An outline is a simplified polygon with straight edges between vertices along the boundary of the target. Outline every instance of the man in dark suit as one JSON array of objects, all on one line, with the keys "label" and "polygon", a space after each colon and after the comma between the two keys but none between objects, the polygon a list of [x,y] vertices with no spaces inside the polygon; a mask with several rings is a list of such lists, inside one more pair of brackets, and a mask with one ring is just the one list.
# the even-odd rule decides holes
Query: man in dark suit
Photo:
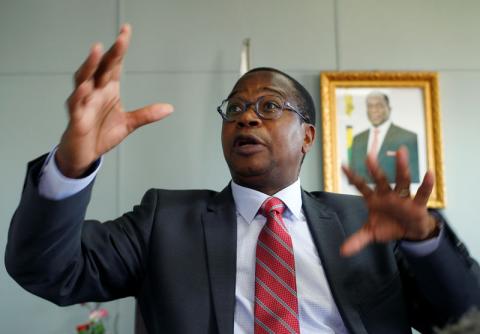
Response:
[{"label": "man in dark suit", "polygon": [[372,182],[365,163],[367,154],[371,154],[375,155],[389,182],[394,184],[395,180],[396,153],[401,146],[405,146],[408,150],[409,154],[409,167],[412,182],[420,183],[417,137],[415,133],[400,127],[394,124],[390,121],[391,110],[388,95],[378,92],[372,92],[366,97],[367,115],[372,127],[356,135],[353,139],[351,150],[350,168],[369,182]]},{"label": "man in dark suit", "polygon": [[[57,150],[30,163],[21,200],[10,227],[5,261],[8,273],[27,290],[60,305],[66,305],[91,300],[102,301],[129,296],[136,296],[149,333],[408,333],[412,325],[426,332],[460,316],[472,306],[480,306],[480,282],[478,266],[439,215],[425,208],[434,183],[432,174],[427,173],[414,199],[404,195],[410,185],[405,148],[397,152],[397,185],[392,190],[374,158],[366,162],[377,186],[372,190],[359,176],[345,167],[346,175],[365,197],[302,191],[298,177],[302,162],[315,137],[315,113],[311,97],[301,85],[288,75],[273,69],[255,69],[244,75],[218,109],[223,119],[222,132],[223,152],[233,180],[222,192],[201,190],[183,191],[149,190],[134,210],[106,223],[83,221],[100,157],[119,143],[136,128],[167,116],[173,108],[165,104],[154,104],[126,114],[120,104],[119,73],[131,34],[129,26],[124,26],[113,47],[104,55],[96,45],[75,76],[75,89],[68,101],[70,120]],[[293,277],[293,284],[284,277]]]}]

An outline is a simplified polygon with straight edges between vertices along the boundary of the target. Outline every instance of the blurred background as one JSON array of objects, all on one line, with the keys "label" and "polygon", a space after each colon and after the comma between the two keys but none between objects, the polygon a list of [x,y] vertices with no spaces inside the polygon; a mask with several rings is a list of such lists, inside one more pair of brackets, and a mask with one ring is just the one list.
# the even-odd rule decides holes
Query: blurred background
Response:
[{"label": "blurred background", "polygon": [[[215,108],[228,93],[239,75],[241,41],[250,37],[252,66],[274,66],[298,79],[314,97],[318,112],[318,138],[321,139],[320,92],[320,72],[334,70],[426,70],[439,72],[447,203],[444,213],[476,258],[480,258],[480,229],[476,209],[480,188],[478,139],[480,130],[479,94],[480,80],[480,2],[475,0],[361,0],[196,0],[131,0],[0,0],[0,254],[3,259],[9,222],[18,202],[28,161],[50,150],[59,140],[67,121],[64,103],[71,91],[72,75],[94,42],[101,41],[107,48],[115,37],[121,23],[128,22],[133,25],[133,38],[125,64],[122,86],[124,104],[128,110],[157,101],[173,103],[177,111],[164,121],[144,128],[130,136],[120,147],[109,153],[97,179],[87,217],[104,220],[116,217],[136,204],[148,187],[221,189],[229,182],[229,173],[221,152],[220,135],[221,120]],[[1,264],[0,269],[0,333],[75,333],[75,325],[85,321],[88,312],[79,306],[60,308],[26,292],[11,279]],[[322,190],[321,142],[317,141],[316,145],[305,161],[301,177],[303,185],[308,190]],[[118,316],[117,334],[133,333],[134,299],[130,298],[106,304],[111,313]]]}]

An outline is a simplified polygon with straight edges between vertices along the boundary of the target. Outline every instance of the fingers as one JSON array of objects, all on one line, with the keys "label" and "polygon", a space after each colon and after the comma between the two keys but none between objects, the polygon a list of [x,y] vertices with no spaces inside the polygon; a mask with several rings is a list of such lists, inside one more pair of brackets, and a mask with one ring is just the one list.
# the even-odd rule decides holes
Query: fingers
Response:
[{"label": "fingers", "polygon": [[117,38],[115,42],[107,52],[103,56],[99,64],[97,69],[94,74],[95,83],[95,87],[103,87],[111,80],[118,80],[120,76],[123,58],[128,48],[131,36],[131,28],[129,24],[123,25]]},{"label": "fingers", "polygon": [[395,191],[402,197],[410,197],[410,186],[411,180],[409,168],[409,157],[408,150],[405,146],[401,146],[399,150],[396,153],[396,180]]},{"label": "fingers", "polygon": [[102,57],[101,57],[103,46],[99,43],[95,43],[92,47],[89,54],[83,64],[79,68],[76,72],[74,76],[75,89],[85,81],[91,78],[95,72],[99,64]]},{"label": "fingers", "polygon": [[131,35],[131,27],[126,23],[121,29],[116,41],[108,51],[102,57],[102,46],[99,42],[93,45],[89,54],[84,62],[75,73],[74,78],[75,90],[69,98],[67,102],[69,109],[81,102],[95,87],[103,87],[110,79],[118,80],[121,72],[121,64],[129,43]]},{"label": "fingers", "polygon": [[358,231],[349,237],[342,245],[340,249],[340,255],[348,257],[356,254],[369,244],[373,242],[375,238],[373,233],[365,226]]},{"label": "fingers", "polygon": [[154,104],[147,106],[128,113],[127,114],[127,125],[129,133],[144,125],[149,124],[162,119],[166,117],[173,112],[174,109],[172,105],[168,104]]},{"label": "fingers", "polygon": [[367,157],[366,162],[367,169],[368,169],[376,185],[376,189],[377,189],[379,193],[386,193],[390,191],[391,189],[387,179],[383,171],[380,167],[376,158],[374,155],[369,154]]},{"label": "fingers", "polygon": [[435,183],[435,179],[433,174],[431,171],[427,171],[419,188],[418,189],[416,194],[414,198],[414,202],[422,206],[426,206],[427,203],[433,189],[434,183]]},{"label": "fingers", "polygon": [[348,180],[351,184],[353,184],[362,195],[365,199],[367,199],[371,196],[373,192],[371,188],[367,185],[364,179],[352,171],[351,169],[344,165],[342,165],[342,169]]},{"label": "fingers", "polygon": [[74,111],[75,111],[76,107],[87,102],[88,97],[93,89],[93,83],[90,81],[85,81],[82,83],[75,89],[67,100],[66,104],[67,106],[71,116]]},{"label": "fingers", "polygon": [[121,45],[120,46],[122,50],[121,49],[122,55],[120,61],[116,67],[112,70],[112,79],[115,80],[119,80],[120,78],[122,67],[123,59],[128,49],[130,43],[132,31],[131,26],[128,24],[124,24],[121,29],[121,33],[119,34],[126,36],[120,41]]}]

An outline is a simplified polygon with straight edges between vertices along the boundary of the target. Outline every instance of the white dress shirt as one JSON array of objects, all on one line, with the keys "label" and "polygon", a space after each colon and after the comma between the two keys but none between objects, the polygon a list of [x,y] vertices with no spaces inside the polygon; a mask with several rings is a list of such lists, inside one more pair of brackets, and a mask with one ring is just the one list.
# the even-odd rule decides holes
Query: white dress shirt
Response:
[{"label": "white dress shirt", "polygon": [[[305,216],[302,209],[302,203],[300,181],[299,180],[274,195],[285,203],[286,209],[283,214],[283,218],[291,236],[292,240],[295,261],[297,292],[299,307],[299,321],[301,333],[347,333],[329,288],[321,261],[309,230]],[[262,204],[269,196],[258,191],[237,185],[232,181],[232,191],[237,211],[237,258],[236,289],[235,294],[236,298],[234,322],[234,334],[254,333],[255,257],[257,240],[260,232],[266,222],[266,218],[258,212]]]},{"label": "white dress shirt", "polygon": [[374,135],[374,131],[377,130],[378,132],[378,141],[375,154],[376,156],[380,150],[386,135],[392,123],[391,119],[386,121],[377,127],[370,127],[369,132],[368,141],[367,152],[370,152],[372,148]]},{"label": "white dress shirt", "polygon": [[39,180],[39,194],[51,200],[61,200],[71,196],[79,192],[89,185],[95,178],[103,162],[103,157],[99,160],[97,167],[92,173],[83,178],[78,179],[74,179],[64,176],[58,168],[54,158],[57,148],[54,148],[49,154],[40,173],[41,173]]},{"label": "white dress shirt", "polygon": [[[299,320],[301,333],[348,333],[333,298],[316,248],[313,242],[302,208],[301,188],[299,179],[292,184],[274,195],[285,203],[286,209],[283,214],[284,221],[288,227],[292,240],[296,267],[297,293],[299,300]],[[261,205],[269,196],[258,191],[240,186],[231,181],[232,192],[236,207],[237,225],[237,263],[236,274],[234,330],[235,334],[246,333],[254,333],[254,297],[255,253],[258,236],[263,226],[266,222],[266,218],[257,212]],[[44,197],[55,200],[61,200],[75,194],[83,189],[93,181],[101,165],[101,158],[94,172],[84,178],[78,179],[71,179],[64,176],[59,170],[53,157],[56,152],[55,148],[47,158],[42,169],[39,184],[39,193]],[[421,242],[401,242],[401,247],[403,251],[415,256],[424,256],[434,251],[438,246],[443,234],[442,228],[440,235],[436,238]]]}]

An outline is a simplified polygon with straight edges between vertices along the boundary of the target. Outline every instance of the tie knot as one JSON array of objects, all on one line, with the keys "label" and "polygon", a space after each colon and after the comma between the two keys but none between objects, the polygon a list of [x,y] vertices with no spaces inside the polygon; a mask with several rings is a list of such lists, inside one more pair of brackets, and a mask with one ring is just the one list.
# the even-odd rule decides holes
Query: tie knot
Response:
[{"label": "tie knot", "polygon": [[270,212],[275,212],[281,215],[283,214],[285,207],[284,203],[279,199],[275,197],[268,197],[263,203],[261,207],[261,213],[265,216],[269,216]]}]

